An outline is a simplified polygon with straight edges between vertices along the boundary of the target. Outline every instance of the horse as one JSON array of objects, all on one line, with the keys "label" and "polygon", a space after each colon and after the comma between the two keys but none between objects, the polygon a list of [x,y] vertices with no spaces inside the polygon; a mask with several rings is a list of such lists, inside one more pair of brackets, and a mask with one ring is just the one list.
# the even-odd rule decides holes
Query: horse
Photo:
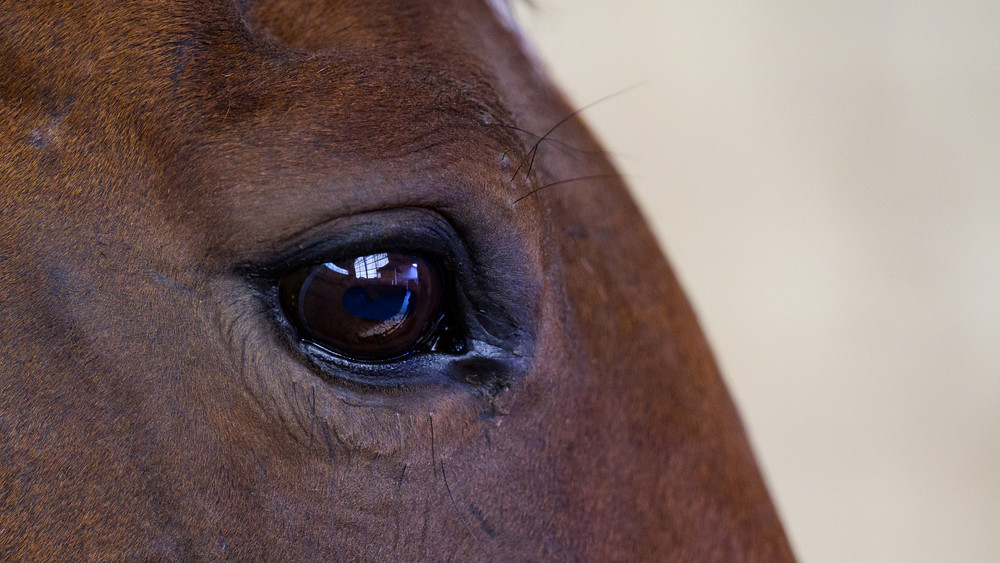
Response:
[{"label": "horse", "polygon": [[0,557],[4,560],[357,560],[361,559],[791,561],[792,553],[708,346],[682,290],[622,180],[593,136],[529,53],[502,0],[165,0],[1,1],[0,8],[0,435]]}]

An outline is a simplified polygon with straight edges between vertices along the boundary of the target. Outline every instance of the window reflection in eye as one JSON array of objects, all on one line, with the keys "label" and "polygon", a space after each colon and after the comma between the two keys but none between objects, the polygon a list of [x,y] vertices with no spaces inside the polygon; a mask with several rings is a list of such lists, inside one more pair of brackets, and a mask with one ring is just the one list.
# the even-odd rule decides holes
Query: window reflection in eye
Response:
[{"label": "window reflection in eye", "polygon": [[445,287],[441,273],[432,262],[416,255],[394,252],[384,252],[315,265],[282,276],[279,281],[279,299],[285,315],[298,329],[302,338],[326,350],[348,358],[369,361],[388,361],[420,350],[437,349],[444,333],[449,333],[447,348],[454,353],[458,348],[453,329],[445,321]]}]

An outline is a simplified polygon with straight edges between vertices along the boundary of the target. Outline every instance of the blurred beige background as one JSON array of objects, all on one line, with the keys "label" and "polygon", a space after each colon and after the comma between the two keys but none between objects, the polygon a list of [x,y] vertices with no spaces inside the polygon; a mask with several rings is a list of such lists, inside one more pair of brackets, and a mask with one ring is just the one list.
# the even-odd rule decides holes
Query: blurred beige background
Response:
[{"label": "blurred beige background", "polygon": [[1000,561],[1000,2],[964,0],[777,1],[535,0],[536,7],[518,9],[539,53],[578,107],[638,83],[637,87],[584,112],[625,171],[696,306],[742,412],[797,554],[804,561]]}]

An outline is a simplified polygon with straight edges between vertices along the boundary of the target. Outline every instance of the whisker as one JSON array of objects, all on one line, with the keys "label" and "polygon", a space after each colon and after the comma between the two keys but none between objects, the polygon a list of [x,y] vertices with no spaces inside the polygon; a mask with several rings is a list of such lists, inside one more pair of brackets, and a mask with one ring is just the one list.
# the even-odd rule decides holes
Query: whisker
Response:
[{"label": "whisker", "polygon": [[437,480],[437,471],[435,447],[435,442],[433,422],[433,414],[429,415],[430,425],[431,449],[431,455],[432,465],[435,481]]},{"label": "whisker", "polygon": [[330,531],[332,537],[337,560],[341,561],[341,547],[338,539],[336,519],[336,503],[338,488],[338,481],[337,477],[339,460],[337,455],[332,456],[333,465],[331,479],[330,507],[331,527]]},{"label": "whisker", "polygon": [[[380,453],[376,452],[370,468],[370,479],[368,489],[368,491],[376,491],[375,487],[376,467],[380,457]],[[365,528],[370,531],[372,528],[372,523],[374,516],[374,511],[369,511],[366,518]],[[384,534],[382,537],[384,546]],[[380,545],[379,551],[381,551],[381,547]]]},{"label": "whisker", "polygon": [[[405,463],[402,470],[397,487],[396,497],[394,503],[395,524],[394,541],[394,552],[398,554],[398,545],[400,530],[400,524],[401,520],[400,515],[399,505],[401,497],[401,492],[408,467],[408,463]],[[376,557],[379,556],[377,552]],[[379,553],[381,550],[380,546]]]},{"label": "whisker", "polygon": [[554,125],[539,138],[520,162],[511,179],[511,181],[516,178],[529,156],[531,157],[531,162],[528,167],[526,174],[530,174],[533,163],[539,147],[542,142],[548,139],[548,136],[561,126],[584,111],[598,104],[628,92],[640,86],[643,83],[638,83],[595,100],[575,110],[563,118]]},{"label": "whisker", "polygon": [[310,420],[311,422],[309,436],[309,447],[312,447],[315,435],[315,426],[317,417],[316,410],[316,386],[311,386],[311,396],[310,403],[311,415]]},{"label": "whisker", "polygon": [[526,198],[544,189],[555,186],[580,181],[599,179],[604,179],[621,178],[622,174],[599,174],[595,175],[590,175],[552,182],[536,188],[517,198],[512,203],[512,205],[517,203]]},{"label": "whisker", "polygon": [[[564,148],[575,153],[579,153],[591,155],[596,154],[614,154],[602,149],[582,149],[560,139],[552,138],[545,140],[556,145]],[[494,123],[489,126],[502,127],[520,132],[535,138],[536,139],[541,139],[541,136],[533,132],[516,126],[500,123]],[[503,153],[505,157],[510,151],[506,151]]]}]

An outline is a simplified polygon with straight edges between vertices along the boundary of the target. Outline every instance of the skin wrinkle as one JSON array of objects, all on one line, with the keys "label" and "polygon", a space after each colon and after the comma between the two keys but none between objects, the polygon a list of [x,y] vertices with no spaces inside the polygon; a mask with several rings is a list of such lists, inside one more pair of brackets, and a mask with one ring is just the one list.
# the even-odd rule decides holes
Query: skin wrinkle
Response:
[{"label": "skin wrinkle", "polygon": [[[399,502],[401,497],[402,489],[409,463],[404,463],[400,476],[399,483],[397,487],[396,497],[393,508],[395,525],[394,528],[394,538],[393,542],[394,546],[393,550],[398,552],[398,545],[401,521],[401,516]],[[376,558],[380,555],[384,545],[382,545],[376,554]]]},{"label": "skin wrinkle", "polygon": [[[713,360],[677,281],[605,153],[532,59],[518,34],[483,0],[159,0],[46,3],[0,0],[0,164],[0,481],[0,558],[32,560],[207,559],[322,561],[361,559],[787,561],[793,559]],[[446,256],[473,349],[463,355],[428,354],[374,367],[311,360],[271,299],[272,282],[297,252],[323,244],[322,257],[342,252],[350,237],[331,224],[382,212],[349,247],[361,255],[377,250],[394,224],[404,243],[444,222],[453,233],[426,243],[425,251]],[[359,379],[390,375],[401,385],[377,387]]]},{"label": "skin wrinkle", "polygon": [[472,538],[479,549],[488,556],[489,554],[482,545],[478,538],[469,526],[465,518],[459,509],[447,479],[444,460],[443,457],[440,462],[442,479],[449,498],[456,515],[459,519],[464,527]]}]

